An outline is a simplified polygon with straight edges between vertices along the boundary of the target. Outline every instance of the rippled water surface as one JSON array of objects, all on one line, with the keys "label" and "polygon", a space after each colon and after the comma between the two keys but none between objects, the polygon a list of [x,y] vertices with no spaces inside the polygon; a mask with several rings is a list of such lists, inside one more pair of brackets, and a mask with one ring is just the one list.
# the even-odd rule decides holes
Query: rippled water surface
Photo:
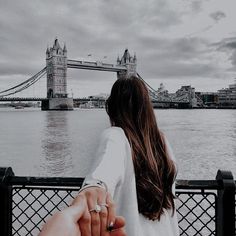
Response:
[{"label": "rippled water surface", "polygon": [[[1,123],[0,130],[0,166],[11,166],[16,175],[55,176],[84,176],[87,172],[93,160],[100,134],[104,128],[109,127],[109,120],[104,110],[91,109],[86,110],[78,109],[70,112],[62,111],[51,111],[43,112],[38,109],[27,109],[19,110],[0,108],[0,119]],[[172,146],[178,163],[178,178],[193,179],[214,179],[216,174],[217,169],[222,169],[231,170],[236,178],[236,110],[155,110],[159,126],[163,130]]]}]

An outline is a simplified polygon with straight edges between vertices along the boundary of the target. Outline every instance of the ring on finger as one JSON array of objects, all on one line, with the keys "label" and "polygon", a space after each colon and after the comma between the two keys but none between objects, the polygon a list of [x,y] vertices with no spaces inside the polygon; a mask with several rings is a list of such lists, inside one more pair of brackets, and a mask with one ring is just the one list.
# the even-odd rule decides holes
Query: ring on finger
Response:
[{"label": "ring on finger", "polygon": [[104,207],[109,208],[108,204],[104,203],[102,204],[98,204],[102,207]]},{"label": "ring on finger", "polygon": [[89,210],[89,212],[93,212],[93,211],[97,213],[101,212],[102,208],[101,209],[101,205],[96,204],[94,208]]}]

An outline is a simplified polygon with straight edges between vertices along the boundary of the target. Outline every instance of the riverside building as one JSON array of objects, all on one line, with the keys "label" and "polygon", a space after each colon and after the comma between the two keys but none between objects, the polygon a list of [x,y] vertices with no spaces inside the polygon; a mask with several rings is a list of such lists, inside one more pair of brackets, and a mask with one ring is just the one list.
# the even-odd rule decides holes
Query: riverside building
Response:
[{"label": "riverside building", "polygon": [[234,84],[229,85],[229,87],[227,88],[222,89],[218,90],[218,97],[219,107],[231,107],[236,108],[236,78]]},{"label": "riverside building", "polygon": [[200,97],[202,100],[205,107],[208,107],[213,108],[217,107],[219,103],[218,98],[218,93],[216,92],[196,92],[196,95]]}]

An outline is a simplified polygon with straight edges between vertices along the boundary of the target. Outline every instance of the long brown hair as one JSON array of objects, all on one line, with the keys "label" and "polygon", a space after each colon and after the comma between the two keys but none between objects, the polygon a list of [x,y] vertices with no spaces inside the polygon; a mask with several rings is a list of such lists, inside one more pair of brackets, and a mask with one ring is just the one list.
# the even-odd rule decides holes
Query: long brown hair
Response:
[{"label": "long brown hair", "polygon": [[174,196],[172,192],[172,185],[175,179],[176,173],[176,169],[173,161],[169,158],[165,143],[163,136],[159,130],[157,124],[156,119],[146,86],[139,78],[132,76],[131,78],[125,79],[118,79],[114,84],[112,88],[111,93],[106,103],[106,110],[109,116],[112,125],[123,129],[130,144],[131,148],[136,180],[137,195],[139,212],[149,219],[154,220],[158,219],[159,220],[165,209],[172,209],[174,213]]}]

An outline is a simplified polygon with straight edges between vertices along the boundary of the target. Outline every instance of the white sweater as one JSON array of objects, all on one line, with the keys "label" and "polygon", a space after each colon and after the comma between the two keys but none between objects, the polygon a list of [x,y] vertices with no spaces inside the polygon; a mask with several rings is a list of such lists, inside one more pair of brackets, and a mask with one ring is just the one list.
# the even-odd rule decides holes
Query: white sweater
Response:
[{"label": "white sweater", "polygon": [[[126,230],[128,236],[178,236],[179,234],[176,212],[172,217],[172,211],[166,210],[164,214],[161,217],[160,221],[153,221],[146,219],[143,215],[138,212],[138,208],[136,192],[135,176],[131,153],[131,148],[123,130],[117,127],[110,127],[102,133],[97,153],[96,162],[90,175],[85,178],[88,179],[92,178],[101,180],[107,184],[108,190],[112,195],[117,207],[117,215],[125,216],[126,222]],[[169,153],[173,159],[173,154],[167,141],[167,146]]]}]

